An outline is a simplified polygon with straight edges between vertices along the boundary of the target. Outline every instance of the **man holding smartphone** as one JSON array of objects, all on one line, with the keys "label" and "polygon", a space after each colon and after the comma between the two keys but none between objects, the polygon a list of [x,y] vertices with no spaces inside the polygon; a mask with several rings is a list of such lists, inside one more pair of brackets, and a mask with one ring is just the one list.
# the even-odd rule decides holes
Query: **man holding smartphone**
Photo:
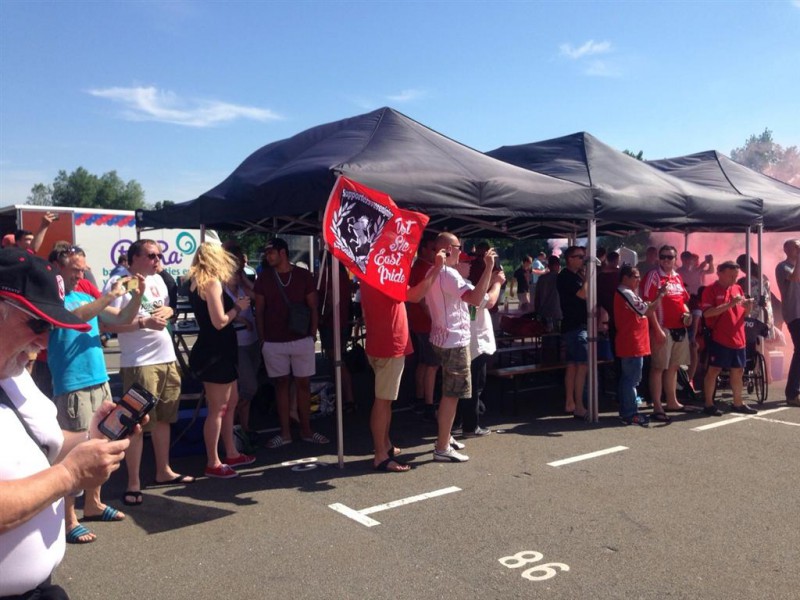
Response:
[{"label": "man holding smartphone", "polygon": [[[48,363],[52,376],[54,398],[59,424],[65,431],[86,432],[94,414],[105,401],[111,401],[111,391],[100,336],[98,318],[105,324],[127,324],[132,322],[138,314],[145,279],[130,276],[119,280],[103,295],[97,299],[77,288],[86,268],[86,257],[84,251],[76,246],[57,253],[56,264],[66,291],[64,302],[66,308],[91,327],[90,331],[82,332],[66,329],[55,330],[50,336],[48,346]],[[101,502],[99,486],[85,490],[84,521],[120,521],[126,517],[123,513]],[[66,496],[65,501],[65,518],[68,543],[90,543],[96,539],[95,534],[79,523],[75,510],[75,496]],[[132,295],[132,301],[122,310],[111,306],[112,302],[130,291]]]},{"label": "man holding smartphone", "polygon": [[51,401],[39,391],[24,368],[29,352],[38,352],[45,347],[51,331],[64,328],[80,332],[88,331],[89,326],[64,307],[58,277],[45,261],[20,249],[2,249],[0,253],[0,324],[5,340],[0,346],[0,589],[4,595],[35,598],[67,599],[65,591],[51,583],[51,574],[63,558],[65,547],[63,497],[83,489],[100,486],[119,465],[130,442],[126,439],[112,442],[102,438],[97,428],[100,419],[113,409],[113,403],[104,403],[92,419],[88,431],[80,434],[61,430],[56,420],[56,410]]}]

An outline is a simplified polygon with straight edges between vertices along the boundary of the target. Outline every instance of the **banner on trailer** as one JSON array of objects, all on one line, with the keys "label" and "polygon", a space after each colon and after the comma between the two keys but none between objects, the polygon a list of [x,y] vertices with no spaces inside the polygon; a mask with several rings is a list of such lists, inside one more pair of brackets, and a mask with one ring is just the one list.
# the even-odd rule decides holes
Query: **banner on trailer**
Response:
[{"label": "banner on trailer", "polygon": [[423,231],[429,219],[426,215],[398,208],[388,194],[367,187],[339,175],[327,204],[323,224],[323,236],[330,250],[361,282],[381,290],[388,296],[399,301],[405,301],[411,267]]}]

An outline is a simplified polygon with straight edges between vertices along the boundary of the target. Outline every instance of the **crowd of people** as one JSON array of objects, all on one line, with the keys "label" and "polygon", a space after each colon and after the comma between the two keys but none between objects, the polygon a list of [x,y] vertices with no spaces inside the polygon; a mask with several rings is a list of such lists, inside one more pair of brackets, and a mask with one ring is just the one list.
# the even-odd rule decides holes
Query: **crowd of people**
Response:
[{"label": "crowd of people", "polygon": [[[79,247],[57,244],[46,261],[33,255],[34,234],[0,251],[0,321],[8,342],[0,348],[0,560],[4,594],[64,599],[66,595],[48,579],[64,552],[64,543],[92,543],[96,535],[76,517],[75,495],[85,493],[82,521],[121,521],[127,516],[101,500],[101,486],[124,460],[128,477],[122,503],[134,507],[142,503],[143,430],[151,432],[156,484],[189,485],[195,477],[177,472],[170,465],[170,430],[177,419],[182,377],[168,325],[175,314],[176,285],[164,271],[159,243],[146,239],[134,241],[101,292],[87,280],[87,257]],[[192,376],[202,382],[208,407],[203,433],[206,449],[205,476],[225,479],[237,476],[236,468],[255,462],[256,456],[238,450],[233,429],[249,430],[249,407],[258,387],[258,371],[263,365],[274,388],[281,431],[265,444],[274,449],[292,443],[292,397],[301,441],[324,445],[330,441],[310,426],[310,379],[315,373],[315,339],[319,330],[325,350],[333,348],[329,273],[318,289],[309,270],[290,262],[288,243],[276,237],[265,248],[266,267],[254,283],[245,275],[246,259],[236,244],[200,244],[188,274],[187,293],[200,331],[188,360]],[[397,400],[407,355],[416,353],[415,391],[420,414],[438,425],[432,459],[455,464],[469,460],[463,439],[490,434],[480,423],[487,366],[497,347],[490,312],[499,301],[506,278],[489,243],[478,244],[472,253],[465,252],[458,237],[447,232],[422,238],[410,275],[406,304],[361,281],[360,300],[366,334],[366,356],[376,378],[370,420],[375,470],[398,473],[411,470],[391,436],[392,403]],[[742,375],[747,355],[745,319],[756,317],[775,333],[768,278],[751,262],[749,282],[741,276],[747,257],[715,264],[711,255],[680,254],[670,244],[648,249],[642,264],[620,264],[620,252],[607,252],[598,279],[598,298],[617,359],[619,416],[623,423],[647,426],[651,420],[669,422],[668,412],[688,410],[676,397],[678,369],[698,367],[693,346],[704,338],[708,358],[703,377],[704,413],[715,417],[723,414],[713,398],[716,377],[723,368],[730,373],[734,412],[753,414],[757,410],[742,401]],[[588,257],[585,247],[569,246],[561,257],[526,257],[514,277],[523,311],[534,311],[550,331],[560,333],[565,360],[564,409],[578,419],[586,419]],[[100,332],[118,335],[123,389],[138,384],[160,400],[128,438],[108,442],[97,427],[113,408]],[[786,382],[786,404],[800,407],[800,239],[789,239],[784,245],[786,259],[776,266],[775,282],[781,294],[782,314],[795,347]],[[653,409],[649,415],[640,412],[638,386],[646,377]],[[339,317],[349,323],[349,302]],[[704,286],[703,278],[714,273],[716,280]],[[344,394],[354,401],[349,379]],[[438,407],[435,385],[441,369]],[[340,333],[345,342],[351,330],[345,326]]]}]

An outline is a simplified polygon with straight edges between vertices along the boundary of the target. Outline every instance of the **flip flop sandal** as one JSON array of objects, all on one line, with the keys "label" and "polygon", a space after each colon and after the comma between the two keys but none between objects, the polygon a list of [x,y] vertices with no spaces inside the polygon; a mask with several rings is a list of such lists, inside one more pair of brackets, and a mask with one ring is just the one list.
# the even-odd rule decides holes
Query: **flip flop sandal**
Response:
[{"label": "flip flop sandal", "polygon": [[671,423],[672,419],[664,412],[653,412],[651,416],[651,421],[661,422],[667,424]]},{"label": "flip flop sandal", "polygon": [[[126,491],[123,495],[122,502],[127,506],[138,506],[142,504],[143,500],[143,496],[141,491]],[[132,500],[128,499],[132,497]]]},{"label": "flip flop sandal", "polygon": [[[413,468],[409,465],[391,457],[390,457],[376,465],[374,465],[374,469],[378,471],[397,473],[408,472]],[[400,467],[399,469],[393,469],[388,466],[392,463],[394,463]]]},{"label": "flip flop sandal", "polygon": [[84,515],[82,520],[85,522],[115,522],[125,520],[125,515],[118,510],[110,506],[106,506],[101,514],[88,516]]},{"label": "flip flop sandal", "polygon": [[[86,544],[94,542],[96,540],[96,536],[90,530],[84,526],[79,524],[70,530],[66,535],[66,542],[72,544]],[[93,536],[88,539],[80,539],[86,536]]]},{"label": "flip flop sandal", "polygon": [[321,434],[316,432],[310,437],[302,437],[302,440],[309,443],[320,444],[326,444],[331,443],[329,439]]},{"label": "flip flop sandal", "polygon": [[285,439],[280,435],[276,435],[267,442],[266,447],[272,449],[278,448],[291,443],[293,441],[290,439]]}]

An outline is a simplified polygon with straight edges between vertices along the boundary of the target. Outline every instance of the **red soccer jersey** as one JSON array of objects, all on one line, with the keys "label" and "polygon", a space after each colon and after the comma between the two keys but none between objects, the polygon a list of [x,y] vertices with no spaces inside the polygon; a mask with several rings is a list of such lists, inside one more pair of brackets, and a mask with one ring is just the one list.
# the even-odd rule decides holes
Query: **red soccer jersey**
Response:
[{"label": "red soccer jersey", "polygon": [[[408,302],[407,307],[408,321],[410,330],[416,333],[430,333],[431,329],[431,320],[427,309],[423,303],[418,303]],[[425,277],[433,264],[423,259],[418,257],[412,266],[409,278],[409,287],[413,287],[422,281]]]},{"label": "red soccer jersey", "polygon": [[649,302],[655,301],[660,289],[665,283],[667,287],[667,292],[657,309],[658,320],[663,327],[670,329],[685,328],[681,317],[686,310],[685,306],[690,297],[679,274],[675,273],[668,275],[661,269],[657,268],[648,273],[642,285],[642,298]]},{"label": "red soccer jersey", "polygon": [[[728,348],[739,349],[746,347],[746,339],[744,321],[747,311],[743,305],[737,305],[715,317],[705,318],[707,326],[712,329],[712,340]],[[743,290],[738,284],[734,284],[727,289],[722,287],[718,281],[704,289],[701,300],[702,311],[728,303],[735,295],[743,296]]]},{"label": "red soccer jersey", "polygon": [[413,352],[409,334],[407,313],[405,304],[389,297],[362,281],[361,286],[361,301],[366,330],[366,353],[370,356],[377,358],[388,358],[405,356]]},{"label": "red soccer jersey", "polygon": [[650,354],[650,348],[648,319],[644,316],[648,306],[633,290],[620,286],[615,292],[613,299],[616,331],[615,340],[615,348],[616,356],[621,358],[646,356]]}]

